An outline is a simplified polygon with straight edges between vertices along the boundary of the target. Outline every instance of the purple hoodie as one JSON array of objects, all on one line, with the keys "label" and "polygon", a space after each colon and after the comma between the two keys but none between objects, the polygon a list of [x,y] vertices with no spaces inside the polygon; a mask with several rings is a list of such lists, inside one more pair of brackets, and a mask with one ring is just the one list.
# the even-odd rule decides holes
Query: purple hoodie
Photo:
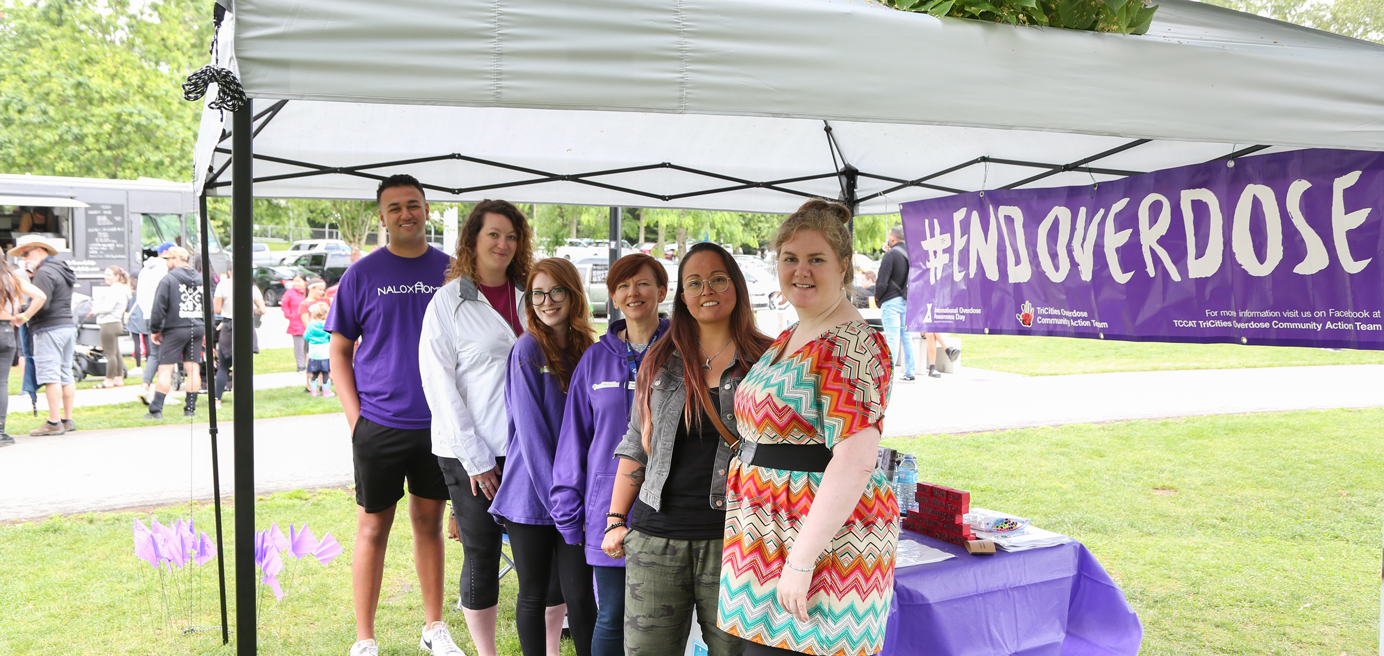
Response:
[{"label": "purple hoodie", "polygon": [[568,395],[563,392],[557,378],[547,372],[544,354],[536,339],[528,332],[518,338],[510,352],[505,385],[505,402],[508,421],[508,437],[505,466],[501,483],[489,511],[497,520],[536,525],[550,525],[554,523],[549,506],[556,445]]},{"label": "purple hoodie", "polygon": [[[628,429],[633,380],[627,359],[626,343],[617,335],[626,327],[625,319],[612,323],[607,334],[585,353],[574,371],[567,400],[566,421],[562,427],[556,450],[556,467],[552,475],[551,516],[567,544],[584,543],[587,562],[593,566],[624,567],[624,561],[611,558],[600,550],[619,461],[614,456],[615,448]],[[663,335],[670,323],[661,319],[654,340]],[[641,353],[636,355],[636,366],[643,361]]]}]

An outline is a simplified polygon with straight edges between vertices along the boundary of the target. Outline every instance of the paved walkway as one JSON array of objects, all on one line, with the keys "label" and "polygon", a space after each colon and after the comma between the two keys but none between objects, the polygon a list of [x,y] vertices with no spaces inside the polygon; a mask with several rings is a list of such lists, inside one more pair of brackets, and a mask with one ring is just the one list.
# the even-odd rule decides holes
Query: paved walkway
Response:
[{"label": "paved walkway", "polygon": [[[1098,374],[1046,377],[1027,377],[970,369],[939,379],[923,378],[896,386],[885,424],[886,437],[985,431],[1063,424],[1254,412],[1384,406],[1384,365],[1341,366]],[[20,437],[17,445],[0,450],[0,520],[33,518],[53,514],[115,509],[212,498],[210,452],[206,423],[98,431],[83,431],[55,437]],[[256,489],[260,494],[289,489],[351,485],[353,477],[349,434],[342,414],[264,419],[256,422]],[[229,498],[233,479],[231,423],[222,424],[220,446],[222,492]],[[53,483],[56,466],[67,474],[60,486]]]}]

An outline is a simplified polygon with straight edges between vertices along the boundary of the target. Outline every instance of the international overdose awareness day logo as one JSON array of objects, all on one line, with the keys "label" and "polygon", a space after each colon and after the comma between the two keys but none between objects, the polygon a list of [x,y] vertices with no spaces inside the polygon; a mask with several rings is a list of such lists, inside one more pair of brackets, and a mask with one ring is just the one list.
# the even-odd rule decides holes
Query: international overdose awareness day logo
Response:
[{"label": "international overdose awareness day logo", "polygon": [[1150,341],[1217,342],[1384,349],[1384,153],[1331,150],[1303,150],[1169,169],[1092,185],[1044,189],[987,191],[903,204],[902,213],[910,260],[908,326],[915,331],[1053,335]]}]

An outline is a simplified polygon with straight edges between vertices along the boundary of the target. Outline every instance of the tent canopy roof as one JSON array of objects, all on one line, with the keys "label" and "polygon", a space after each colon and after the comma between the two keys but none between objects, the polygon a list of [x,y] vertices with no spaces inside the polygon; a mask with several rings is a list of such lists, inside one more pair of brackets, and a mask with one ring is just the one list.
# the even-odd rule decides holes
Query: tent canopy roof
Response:
[{"label": "tent canopy roof", "polygon": [[[220,36],[223,61],[236,68],[262,116],[256,139],[256,196],[372,198],[379,176],[410,171],[431,188],[432,201],[506,197],[514,201],[787,212],[806,195],[841,196],[837,172],[847,164],[857,170],[861,213],[896,211],[900,202],[983,188],[1071,185],[1224,157],[1252,146],[1384,149],[1384,46],[1182,0],[1163,0],[1148,35],[1130,36],[1000,25],[901,12],[863,0],[614,0],[582,4],[545,0],[524,3],[342,0],[238,1]],[[207,111],[198,148],[198,178],[215,171],[208,193],[229,194],[228,146],[219,112]]]}]

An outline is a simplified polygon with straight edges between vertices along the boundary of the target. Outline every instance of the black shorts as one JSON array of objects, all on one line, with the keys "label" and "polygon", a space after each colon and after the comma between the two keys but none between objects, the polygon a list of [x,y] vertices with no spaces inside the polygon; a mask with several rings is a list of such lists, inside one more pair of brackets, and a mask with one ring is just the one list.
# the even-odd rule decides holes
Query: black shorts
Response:
[{"label": "black shorts", "polygon": [[443,501],[450,497],[436,456],[432,454],[431,433],[430,429],[400,429],[384,426],[360,416],[352,434],[354,470],[357,502],[368,513],[377,513],[392,508],[404,495],[404,484],[407,479],[409,493],[422,498]]},{"label": "black shorts", "polygon": [[330,360],[325,360],[309,359],[308,364],[307,371],[309,374],[316,373],[330,373]]},{"label": "black shorts", "polygon": [[204,327],[195,325],[187,327],[168,328],[161,333],[158,360],[161,365],[170,365],[182,362],[194,362],[198,363],[202,362]]}]

